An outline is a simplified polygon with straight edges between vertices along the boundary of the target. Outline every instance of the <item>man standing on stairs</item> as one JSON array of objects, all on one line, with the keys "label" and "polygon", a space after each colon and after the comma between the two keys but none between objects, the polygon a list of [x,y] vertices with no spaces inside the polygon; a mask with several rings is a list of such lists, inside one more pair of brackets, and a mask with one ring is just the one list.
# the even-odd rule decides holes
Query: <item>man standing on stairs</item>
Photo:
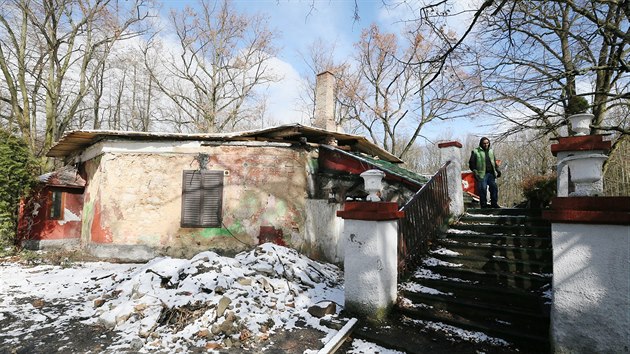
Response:
[{"label": "man standing on stairs", "polygon": [[498,204],[498,188],[495,179],[500,177],[501,173],[498,168],[493,150],[490,147],[490,140],[486,137],[480,138],[479,146],[472,151],[469,161],[469,167],[475,176],[476,182],[476,189],[478,196],[479,194],[481,208],[488,208],[487,199],[487,189],[489,189],[491,202],[490,207],[495,208],[500,208]]}]

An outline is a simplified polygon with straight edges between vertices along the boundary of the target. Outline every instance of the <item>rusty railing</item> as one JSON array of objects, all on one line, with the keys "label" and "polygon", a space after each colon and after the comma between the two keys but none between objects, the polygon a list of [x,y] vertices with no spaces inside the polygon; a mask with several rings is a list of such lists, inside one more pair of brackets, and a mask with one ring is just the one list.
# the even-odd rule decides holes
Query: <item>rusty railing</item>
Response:
[{"label": "rusty railing", "polygon": [[400,219],[398,226],[398,270],[399,277],[406,275],[419,261],[423,255],[427,254],[431,244],[448,221],[450,200],[448,194],[446,167],[451,163],[447,162],[400,210],[405,212],[404,218]]}]

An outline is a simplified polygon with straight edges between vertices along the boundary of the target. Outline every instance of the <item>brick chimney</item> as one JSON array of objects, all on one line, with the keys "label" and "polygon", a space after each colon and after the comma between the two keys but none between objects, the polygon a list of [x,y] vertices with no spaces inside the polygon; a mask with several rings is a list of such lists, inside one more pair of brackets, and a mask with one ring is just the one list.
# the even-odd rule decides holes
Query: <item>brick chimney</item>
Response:
[{"label": "brick chimney", "polygon": [[334,109],[335,99],[334,92],[335,78],[333,74],[327,70],[317,75],[316,81],[314,126],[326,130],[335,132],[337,131],[337,127],[334,116]]}]

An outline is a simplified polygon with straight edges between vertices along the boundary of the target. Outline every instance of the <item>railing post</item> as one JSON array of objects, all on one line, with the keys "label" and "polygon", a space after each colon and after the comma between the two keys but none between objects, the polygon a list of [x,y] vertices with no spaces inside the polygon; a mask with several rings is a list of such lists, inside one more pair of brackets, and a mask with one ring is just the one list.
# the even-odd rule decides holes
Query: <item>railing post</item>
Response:
[{"label": "railing post", "polygon": [[464,208],[462,182],[461,174],[462,168],[462,163],[461,152],[462,144],[457,141],[451,141],[438,144],[440,151],[440,156],[441,164],[443,165],[450,162],[447,167],[448,195],[450,200],[449,207],[452,218],[464,214]]},{"label": "railing post", "polygon": [[397,260],[398,220],[405,214],[398,210],[398,203],[386,202],[355,201],[345,203],[344,210],[336,212],[338,216],[344,218],[344,226],[343,235],[345,243],[344,269],[345,275],[345,309],[349,312],[372,321],[381,321],[385,319],[397,298]]}]

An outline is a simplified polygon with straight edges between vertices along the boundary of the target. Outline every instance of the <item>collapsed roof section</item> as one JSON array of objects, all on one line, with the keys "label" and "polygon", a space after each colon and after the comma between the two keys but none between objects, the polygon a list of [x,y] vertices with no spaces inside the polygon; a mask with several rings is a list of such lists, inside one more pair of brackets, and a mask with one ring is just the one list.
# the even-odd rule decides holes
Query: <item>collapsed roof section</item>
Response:
[{"label": "collapsed roof section", "polygon": [[79,189],[83,189],[86,185],[86,181],[80,176],[77,170],[74,166],[65,166],[60,169],[55,171],[44,174],[38,177],[39,182],[46,185],[54,187],[73,188]]}]

